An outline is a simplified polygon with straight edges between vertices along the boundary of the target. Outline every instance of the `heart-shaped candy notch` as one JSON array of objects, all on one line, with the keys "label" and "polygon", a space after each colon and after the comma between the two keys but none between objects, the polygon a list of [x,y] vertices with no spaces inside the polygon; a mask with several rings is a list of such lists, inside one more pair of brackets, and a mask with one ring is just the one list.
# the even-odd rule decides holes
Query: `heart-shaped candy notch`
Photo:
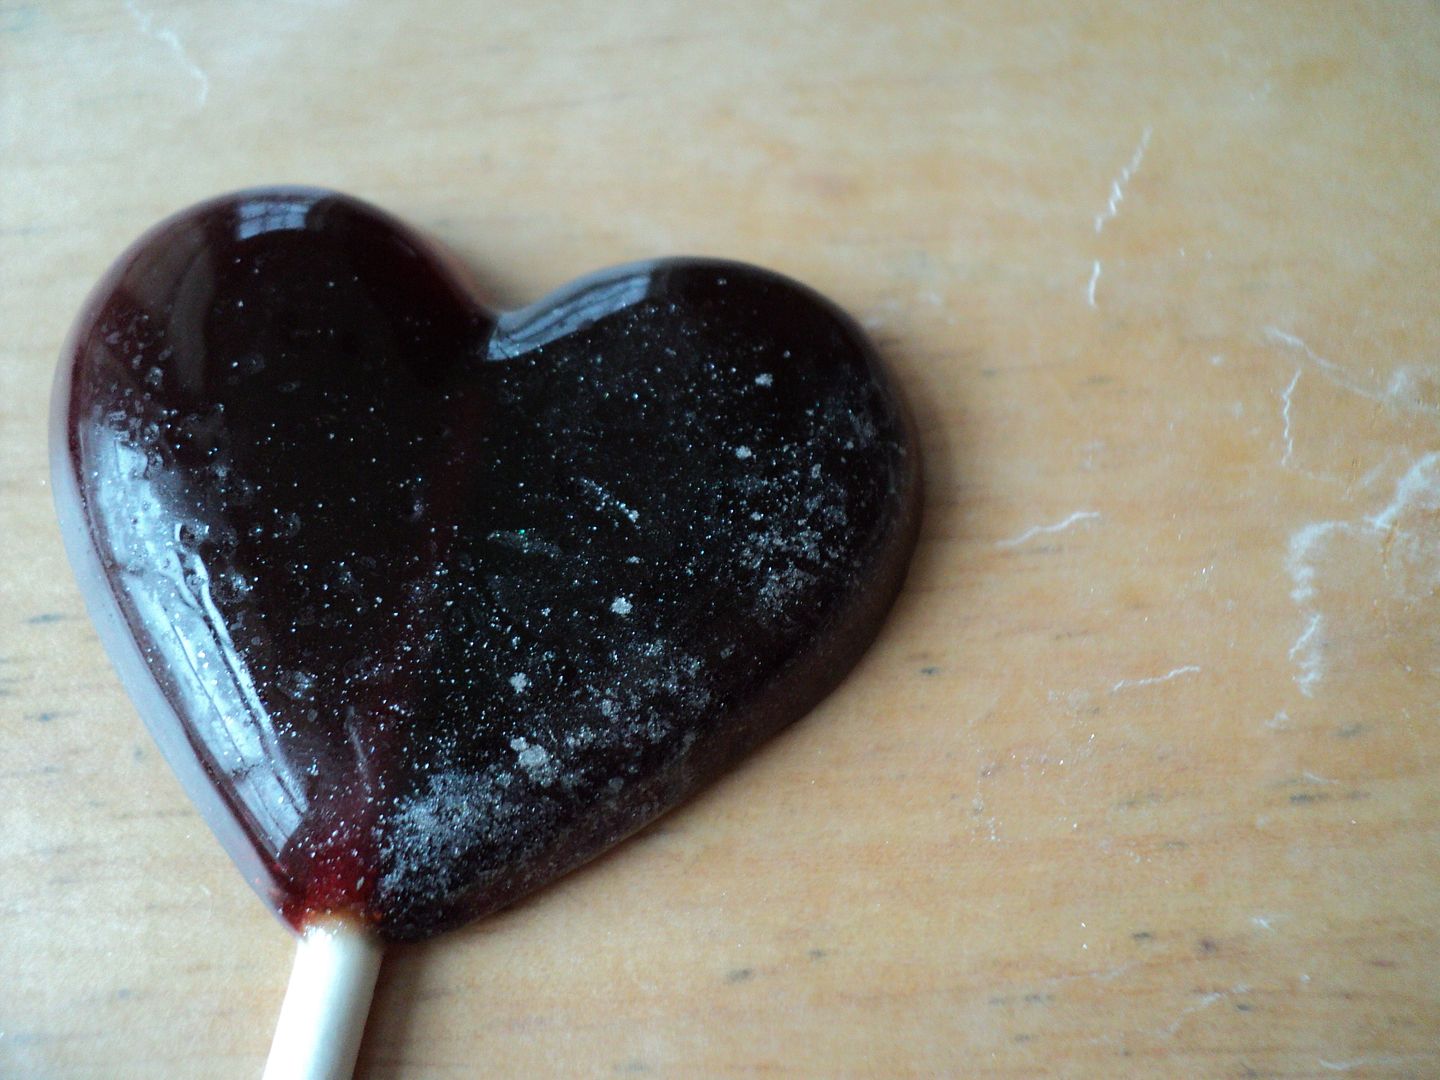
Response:
[{"label": "heart-shaped candy notch", "polygon": [[578,281],[530,308],[494,315],[479,303],[452,258],[388,215],[342,194],[279,188],[217,198],[167,220],[138,241],[102,280],[75,328],[57,387],[53,474],[66,543],[104,641],[147,724],[206,818],[262,897],[297,929],[319,914],[353,915],[384,938],[422,938],[496,909],[600,852],[683,799],[831,690],[874,635],[902,580],[918,522],[917,458],[908,422],[872,346],[854,322],[814,291],[757,267],[698,258],[628,265]]}]

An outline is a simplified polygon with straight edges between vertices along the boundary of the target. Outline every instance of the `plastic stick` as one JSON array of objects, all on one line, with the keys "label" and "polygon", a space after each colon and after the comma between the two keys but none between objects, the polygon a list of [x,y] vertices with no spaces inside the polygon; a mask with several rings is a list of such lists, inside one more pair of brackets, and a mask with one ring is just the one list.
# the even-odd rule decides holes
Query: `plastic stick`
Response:
[{"label": "plastic stick", "polygon": [[349,920],[333,919],[310,924],[299,939],[293,971],[281,1009],[263,1080],[349,1080],[352,1074],[383,953],[381,942]]}]

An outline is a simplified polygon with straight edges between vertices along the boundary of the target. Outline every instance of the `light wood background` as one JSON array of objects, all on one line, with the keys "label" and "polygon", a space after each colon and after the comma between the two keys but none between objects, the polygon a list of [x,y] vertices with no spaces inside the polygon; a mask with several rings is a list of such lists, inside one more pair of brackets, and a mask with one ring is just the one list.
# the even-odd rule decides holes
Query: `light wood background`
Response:
[{"label": "light wood background", "polygon": [[86,290],[121,248],[157,217],[218,191],[275,180],[328,184],[376,201],[452,244],[504,305],[524,302],[597,265],[695,251],[766,263],[815,284],[865,320],[891,360],[922,423],[929,513],[908,588],[874,651],[824,706],[715,788],[621,849],[500,918],[388,957],[358,1072],[365,1078],[508,1076],[815,1077],[1031,1076],[1430,1077],[1440,1075],[1440,108],[1440,10],[1432,4],[798,3],[0,0],[0,1044],[0,1076],[258,1077],[291,959],[291,939],[254,898],[180,794],[103,658],[60,550],[47,487],[46,398],[63,335]]}]

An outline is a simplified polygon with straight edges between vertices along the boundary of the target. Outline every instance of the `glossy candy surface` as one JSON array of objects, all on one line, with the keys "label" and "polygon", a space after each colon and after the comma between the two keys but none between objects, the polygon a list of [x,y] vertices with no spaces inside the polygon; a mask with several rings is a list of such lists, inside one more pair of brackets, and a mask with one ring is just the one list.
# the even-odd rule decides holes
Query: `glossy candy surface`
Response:
[{"label": "glossy candy surface", "polygon": [[906,420],[869,344],[854,323],[811,290],[757,268],[702,259],[625,266],[581,281],[518,313],[486,312],[436,247],[372,207],[326,191],[280,189],[230,195],[179,214],[140,239],[102,281],[75,329],[57,386],[54,473],[65,539],[103,638],[144,718],[207,819],[260,893],[294,926],[319,912],[350,911],[390,938],[424,937],[500,907],[606,848],[684,797],[833,688],[873,635],[901,581],[918,520],[917,462]]}]

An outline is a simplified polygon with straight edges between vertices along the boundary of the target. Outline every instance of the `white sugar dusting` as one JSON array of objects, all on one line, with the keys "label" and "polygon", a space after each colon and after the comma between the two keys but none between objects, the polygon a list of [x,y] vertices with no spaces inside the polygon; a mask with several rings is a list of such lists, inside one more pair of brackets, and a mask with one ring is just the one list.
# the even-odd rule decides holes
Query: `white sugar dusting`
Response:
[{"label": "white sugar dusting", "polygon": [[506,795],[506,788],[513,784],[514,776],[491,769],[483,773],[447,772],[430,777],[425,790],[401,800],[388,824],[382,846],[382,863],[386,868],[380,881],[380,894],[419,887],[442,895],[463,870],[463,857],[478,845],[497,840],[511,831],[522,809]]},{"label": "white sugar dusting", "polygon": [[516,751],[518,764],[532,780],[539,784],[546,785],[553,783],[558,776],[558,768],[548,751],[538,745],[529,743],[523,736],[510,740],[510,748]]},{"label": "white sugar dusting", "polygon": [[595,495],[600,500],[596,510],[614,510],[622,516],[633,525],[639,522],[640,514],[601,485],[589,479],[581,479],[580,483]]}]

